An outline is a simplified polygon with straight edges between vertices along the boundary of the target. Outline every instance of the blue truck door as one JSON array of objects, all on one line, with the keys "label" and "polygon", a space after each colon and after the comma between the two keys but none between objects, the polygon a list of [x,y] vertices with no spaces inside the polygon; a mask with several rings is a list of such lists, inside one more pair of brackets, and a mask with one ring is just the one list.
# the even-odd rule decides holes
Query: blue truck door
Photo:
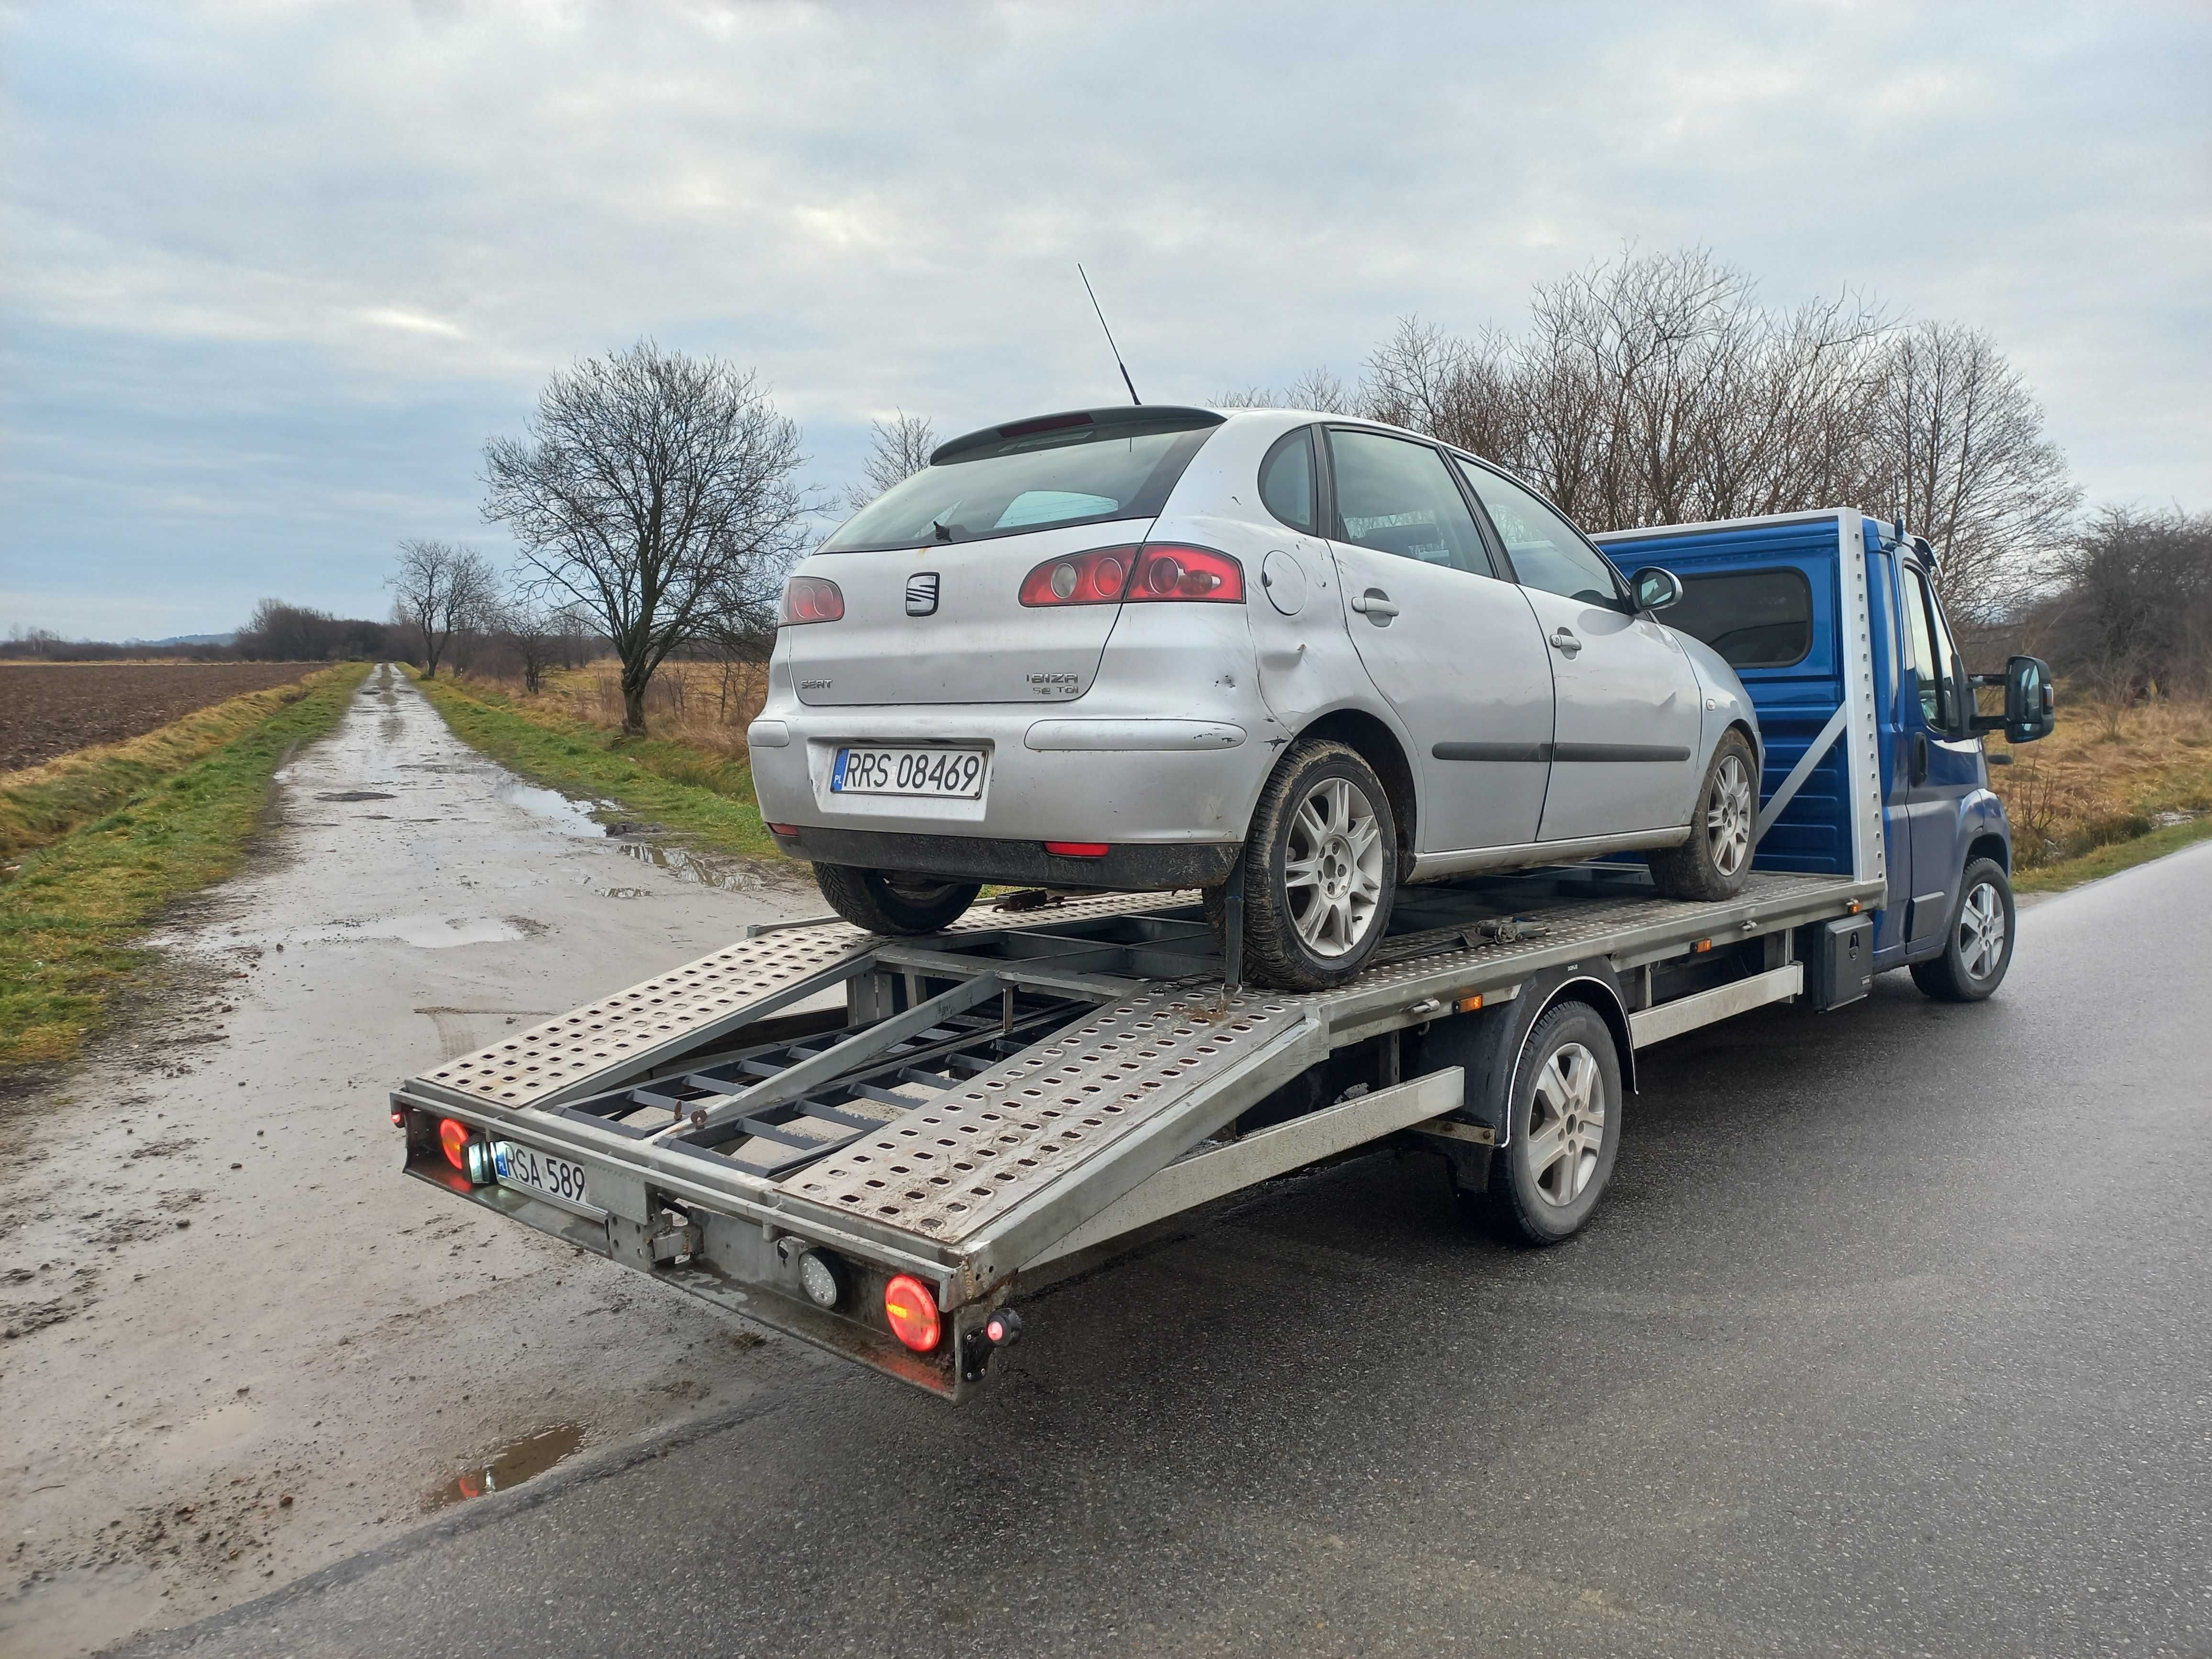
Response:
[{"label": "blue truck door", "polygon": [[1905,899],[1900,932],[1892,944],[1904,958],[1917,958],[1940,949],[1965,858],[1962,844],[1964,799],[1982,787],[1983,769],[1979,739],[1954,740],[1948,736],[1967,690],[1955,677],[1956,653],[1928,574],[1917,562],[1900,556],[1895,564],[1899,592],[1899,682],[1896,701],[1894,777],[1904,783],[1906,834],[1890,836],[1892,900]]}]

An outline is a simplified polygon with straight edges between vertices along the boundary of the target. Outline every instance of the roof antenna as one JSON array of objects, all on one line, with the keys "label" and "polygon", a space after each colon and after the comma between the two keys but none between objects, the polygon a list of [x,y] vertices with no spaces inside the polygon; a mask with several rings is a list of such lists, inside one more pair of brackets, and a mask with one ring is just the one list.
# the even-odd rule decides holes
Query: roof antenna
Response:
[{"label": "roof antenna", "polygon": [[1141,406],[1141,399],[1137,394],[1129,374],[1121,358],[1086,274],[1079,261],[1079,272],[1100,322],[1131,398],[1133,405]]}]

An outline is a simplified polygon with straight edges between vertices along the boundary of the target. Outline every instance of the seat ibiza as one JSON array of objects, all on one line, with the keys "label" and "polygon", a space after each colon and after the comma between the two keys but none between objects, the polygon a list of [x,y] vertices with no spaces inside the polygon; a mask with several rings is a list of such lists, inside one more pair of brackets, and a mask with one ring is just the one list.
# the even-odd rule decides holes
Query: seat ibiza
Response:
[{"label": "seat ibiza", "polygon": [[1641,850],[1662,893],[1711,899],[1735,892],[1750,866],[1759,743],[1748,696],[1720,657],[1656,619],[1682,588],[1662,568],[1625,579],[1559,511],[1498,467],[1402,429],[1312,413],[1134,407],[1066,412],[996,426],[956,439],[836,532],[787,580],[765,709],[748,732],[759,802],[781,847],[810,862],[832,908],[874,933],[919,935],[949,925],[988,882],[1129,890],[1204,888],[1218,927],[1223,888],[1242,860],[1245,964],[1255,978],[1285,988],[1322,988],[1353,975],[1384,933],[1400,884]]}]

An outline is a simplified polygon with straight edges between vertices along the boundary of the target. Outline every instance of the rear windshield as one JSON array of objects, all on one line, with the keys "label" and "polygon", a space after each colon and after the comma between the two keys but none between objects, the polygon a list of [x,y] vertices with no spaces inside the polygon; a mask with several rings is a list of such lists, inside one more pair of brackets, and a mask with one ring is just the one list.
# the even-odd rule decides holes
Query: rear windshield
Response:
[{"label": "rear windshield", "polygon": [[1195,428],[1185,419],[1159,428],[1129,423],[1054,429],[994,443],[982,452],[926,468],[890,489],[848,521],[822,546],[821,552],[857,551],[969,541],[1085,523],[1157,516],[1177,479],[1217,422]]},{"label": "rear windshield", "polygon": [[1811,588],[1804,574],[1792,568],[1686,577],[1682,599],[1662,614],[1667,625],[1705,642],[1734,667],[1786,667],[1802,661],[1810,652],[1813,634]]}]

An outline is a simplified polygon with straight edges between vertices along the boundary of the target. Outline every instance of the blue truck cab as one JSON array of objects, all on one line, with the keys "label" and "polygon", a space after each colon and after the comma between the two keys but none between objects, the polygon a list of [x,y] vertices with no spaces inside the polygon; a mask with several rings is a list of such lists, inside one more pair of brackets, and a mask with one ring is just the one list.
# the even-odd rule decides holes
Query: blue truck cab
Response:
[{"label": "blue truck cab", "polygon": [[[1872,972],[1908,966],[1923,991],[1944,1000],[1974,1000],[1994,992],[2009,963],[2014,931],[2011,834],[2002,800],[1990,787],[1984,734],[2002,729],[2014,744],[2035,740],[2051,731],[2055,703],[2047,665],[2033,657],[2012,657],[2003,675],[1968,675],[1937,595],[1938,559],[1926,540],[1850,508],[1611,533],[1595,538],[1626,574],[1656,565],[1676,576],[1683,592],[1663,617],[1670,626],[1705,641],[1733,665],[1752,697],[1762,730],[1764,762],[1754,868],[1884,879],[1888,897],[1866,931]],[[1978,713],[1975,688],[2003,685],[2003,714]]]}]

